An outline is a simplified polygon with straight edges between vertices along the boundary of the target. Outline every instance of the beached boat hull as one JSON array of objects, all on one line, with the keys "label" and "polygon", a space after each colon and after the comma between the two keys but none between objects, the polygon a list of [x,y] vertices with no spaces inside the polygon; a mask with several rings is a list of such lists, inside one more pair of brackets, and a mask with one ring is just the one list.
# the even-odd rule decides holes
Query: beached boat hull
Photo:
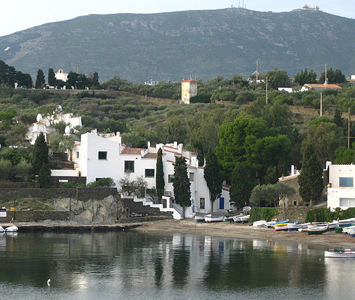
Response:
[{"label": "beached boat hull", "polygon": [[205,222],[205,217],[201,216],[195,216],[195,221],[199,223],[201,223]]},{"label": "beached boat hull", "polygon": [[222,222],[224,218],[224,216],[215,216],[207,215],[205,217],[204,216],[205,222],[209,223],[218,222]]},{"label": "beached boat hull", "polygon": [[18,231],[18,227],[14,225],[12,226],[8,226],[10,227],[5,228],[5,232],[17,232]]}]

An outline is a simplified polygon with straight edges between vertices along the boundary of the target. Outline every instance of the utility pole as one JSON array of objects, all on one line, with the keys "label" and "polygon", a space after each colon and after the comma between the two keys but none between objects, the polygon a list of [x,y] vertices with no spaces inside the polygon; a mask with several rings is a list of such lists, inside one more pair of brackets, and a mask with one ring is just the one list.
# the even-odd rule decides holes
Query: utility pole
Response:
[{"label": "utility pole", "polygon": [[266,104],[268,104],[268,100],[270,99],[268,99],[267,90],[267,86],[268,88],[267,83],[267,76],[265,76],[265,81],[266,93],[265,97],[266,95],[265,100]]},{"label": "utility pole", "polygon": [[328,82],[327,73],[327,64],[325,64],[325,80],[324,85],[326,89],[327,87]]},{"label": "utility pole", "polygon": [[351,135],[351,119],[350,110],[350,106],[348,109],[348,149],[350,149]]},{"label": "utility pole", "polygon": [[320,94],[320,116],[322,116],[323,105],[323,101],[322,92]]}]

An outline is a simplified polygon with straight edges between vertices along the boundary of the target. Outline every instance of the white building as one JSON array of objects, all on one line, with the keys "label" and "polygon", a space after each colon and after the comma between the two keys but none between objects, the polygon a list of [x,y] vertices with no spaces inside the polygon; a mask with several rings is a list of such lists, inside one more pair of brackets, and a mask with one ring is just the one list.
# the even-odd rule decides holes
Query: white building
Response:
[{"label": "white building", "polygon": [[60,111],[54,111],[53,115],[43,118],[41,114],[37,114],[37,122],[34,123],[29,127],[25,137],[25,139],[29,141],[32,146],[41,132],[44,134],[45,139],[47,143],[50,143],[50,134],[56,130],[52,127],[52,125],[60,122],[64,122],[67,126],[66,130],[74,130],[75,127],[82,127],[81,116],[73,116],[72,113],[68,113],[64,114]]},{"label": "white building", "polygon": [[333,210],[336,208],[346,209],[350,207],[355,207],[355,188],[354,184],[355,178],[355,165],[333,165],[331,164],[328,166],[329,170],[329,182],[327,190],[327,207]]},{"label": "white building", "polygon": [[68,73],[64,73],[63,69],[59,69],[57,73],[55,73],[55,78],[58,80],[62,80],[60,81],[66,82],[68,77]]},{"label": "white building", "polygon": [[189,104],[190,104],[190,98],[197,95],[197,81],[195,80],[183,80],[181,84],[181,99],[182,103]]},{"label": "white building", "polygon": [[[193,216],[195,212],[207,213],[211,212],[211,204],[209,192],[204,176],[204,168],[198,166],[197,153],[189,151],[183,149],[183,145],[175,143],[171,144],[158,144],[153,148],[148,141],[148,148],[129,148],[122,144],[121,138],[119,134],[101,136],[96,133],[87,133],[81,136],[81,143],[77,143],[73,151],[72,159],[76,167],[76,171],[56,170],[51,171],[53,176],[85,176],[88,184],[102,178],[112,178],[119,189],[119,181],[129,174],[130,180],[134,180],[141,176],[148,184],[148,189],[155,188],[156,178],[156,171],[157,153],[160,147],[163,153],[163,165],[165,185],[165,195],[168,201],[172,201],[173,193],[174,167],[175,157],[184,157],[187,163],[188,175],[190,182],[192,206],[185,211],[185,215],[189,217]],[[224,185],[221,198],[214,202],[213,211],[226,210],[230,208],[229,195],[229,189]]]}]

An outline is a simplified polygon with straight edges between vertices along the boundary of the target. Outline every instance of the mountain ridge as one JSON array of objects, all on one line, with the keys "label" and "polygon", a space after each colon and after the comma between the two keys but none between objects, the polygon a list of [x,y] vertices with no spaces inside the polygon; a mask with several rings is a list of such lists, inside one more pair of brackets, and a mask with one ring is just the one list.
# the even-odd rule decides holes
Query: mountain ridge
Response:
[{"label": "mountain ridge", "polygon": [[66,72],[75,71],[86,74],[98,72],[101,81],[117,76],[133,82],[142,82],[150,80],[168,80],[177,81],[190,76],[205,80],[219,76],[230,77],[234,74],[246,76],[255,71],[255,62],[259,60],[259,72],[264,73],[275,68],[287,70],[291,77],[304,68],[313,69],[320,74],[326,64],[334,69],[341,69],[347,76],[355,72],[355,20],[332,15],[319,11],[261,12],[238,8],[228,8],[219,10],[188,11],[151,14],[93,14],[82,16],[69,20],[44,24],[9,35],[0,37],[0,59],[19,70],[35,76],[38,69],[43,69],[46,75],[47,68],[62,69]]}]

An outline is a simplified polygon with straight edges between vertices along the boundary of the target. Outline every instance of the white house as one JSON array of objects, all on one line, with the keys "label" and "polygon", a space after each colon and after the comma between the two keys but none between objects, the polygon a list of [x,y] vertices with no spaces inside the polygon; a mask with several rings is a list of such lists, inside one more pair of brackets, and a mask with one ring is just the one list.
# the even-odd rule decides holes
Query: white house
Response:
[{"label": "white house", "polygon": [[66,82],[68,77],[68,73],[64,73],[63,69],[59,69],[57,73],[55,73],[55,78],[58,80],[62,80],[60,81]]},{"label": "white house", "polygon": [[51,125],[58,123],[62,121],[67,124],[67,129],[71,130],[78,126],[78,128],[82,126],[81,116],[75,116],[71,113],[67,113],[63,114],[59,106],[59,111],[56,111],[50,116],[43,118],[41,114],[37,114],[37,122],[33,123],[28,129],[25,138],[27,140],[33,145],[41,132],[44,134],[45,139],[47,143],[50,143],[50,134],[56,130]]},{"label": "white house", "polygon": [[355,188],[354,184],[355,180],[355,165],[343,165],[329,164],[329,182],[327,190],[327,207],[333,210],[336,208],[346,209],[350,207],[355,207]]},{"label": "white house", "polygon": [[[197,158],[197,153],[189,151],[183,149],[183,145],[175,143],[169,144],[158,144],[153,148],[148,141],[148,148],[130,148],[122,144],[121,138],[119,133],[116,135],[110,134],[102,136],[95,133],[86,133],[81,136],[81,142],[76,144],[73,150],[72,159],[76,167],[76,172],[68,172],[65,170],[53,170],[53,176],[82,176],[86,177],[87,183],[93,182],[101,178],[112,178],[118,187],[121,179],[128,175],[130,176],[130,180],[134,180],[141,176],[148,184],[148,189],[155,188],[156,178],[156,169],[157,153],[160,147],[163,153],[163,167],[165,179],[165,196],[172,200],[174,196],[173,189],[175,157],[184,157],[187,163],[188,175],[190,182],[192,206],[186,210],[186,216],[193,216],[195,212],[207,213],[211,212],[211,204],[209,192],[204,176],[204,168],[199,166]],[[216,200],[213,205],[213,211],[222,210],[226,210],[230,208],[229,195],[229,189],[224,185],[221,198]]]}]

